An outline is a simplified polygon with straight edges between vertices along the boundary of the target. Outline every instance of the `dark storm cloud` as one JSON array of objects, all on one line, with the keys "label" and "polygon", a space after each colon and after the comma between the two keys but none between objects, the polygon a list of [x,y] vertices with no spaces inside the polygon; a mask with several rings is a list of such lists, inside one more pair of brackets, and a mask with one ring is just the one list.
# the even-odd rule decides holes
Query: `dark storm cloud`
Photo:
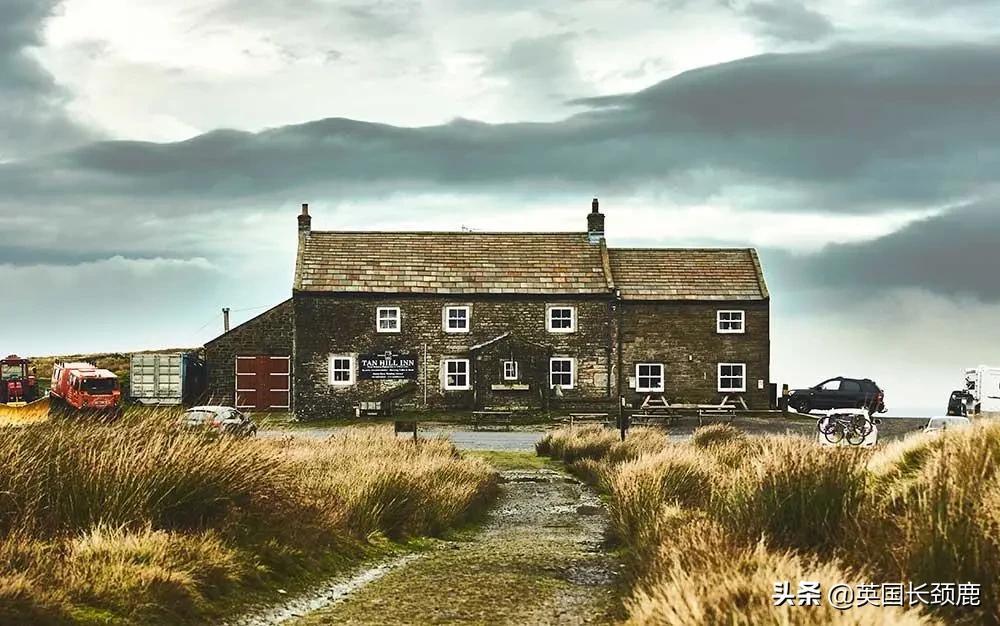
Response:
[{"label": "dark storm cloud", "polygon": [[523,195],[562,197],[580,192],[661,194],[678,203],[719,200],[744,208],[792,211],[872,212],[955,203],[973,198],[994,181],[1000,164],[1000,119],[994,106],[1000,96],[1000,48],[993,46],[942,46],[917,48],[842,48],[810,54],[767,55],[688,72],[637,93],[578,102],[591,110],[557,123],[489,124],[460,120],[444,125],[408,128],[334,118],[255,133],[220,130],[177,143],[100,142],[56,155],[0,165],[0,215],[18,215],[27,206],[50,222],[74,226],[22,244],[56,251],[78,241],[83,249],[93,249],[113,231],[116,253],[175,246],[194,255],[210,238],[189,232],[194,222],[225,228],[225,215],[267,210],[308,198],[366,199],[402,192],[488,193],[501,198]]},{"label": "dark storm cloud", "polygon": [[757,29],[760,33],[777,40],[809,42],[819,40],[833,32],[833,24],[823,15],[806,7],[802,3],[795,0],[776,0],[767,2],[752,2],[743,9],[744,14],[755,21]]},{"label": "dark storm cloud", "polygon": [[791,289],[829,289],[840,293],[848,289],[859,298],[866,298],[890,288],[905,287],[923,289],[952,296],[969,296],[991,302],[1000,301],[1000,281],[996,278],[1000,263],[1000,198],[958,208],[942,215],[914,223],[890,235],[865,243],[830,246],[819,253],[803,258],[792,258],[784,253],[769,253],[771,278]]},{"label": "dark storm cloud", "polygon": [[40,45],[40,34],[43,23],[57,7],[59,0],[4,0],[0,5],[0,128],[0,161],[58,150],[94,137],[93,135],[70,119],[63,109],[68,95],[54,82],[52,76],[30,55],[30,48]]},{"label": "dark storm cloud", "polygon": [[[993,46],[942,46],[918,48],[843,48],[808,54],[766,55],[688,72],[634,94],[577,101],[591,110],[556,123],[487,124],[463,121],[438,126],[405,128],[336,118],[253,133],[221,130],[178,143],[101,142],[55,156],[0,166],[0,188],[12,190],[21,198],[142,198],[155,211],[155,199],[197,198],[199,210],[215,201],[241,199],[290,190],[333,189],[366,196],[404,189],[472,189],[486,191],[580,186],[625,190],[651,186],[674,194],[712,197],[728,184],[745,183],[794,188],[809,204],[769,208],[791,210],[864,211],[948,201],[966,196],[994,179],[1000,160],[1000,118],[995,107],[1000,95],[1000,48]],[[185,202],[173,202],[171,211],[184,211]]]}]

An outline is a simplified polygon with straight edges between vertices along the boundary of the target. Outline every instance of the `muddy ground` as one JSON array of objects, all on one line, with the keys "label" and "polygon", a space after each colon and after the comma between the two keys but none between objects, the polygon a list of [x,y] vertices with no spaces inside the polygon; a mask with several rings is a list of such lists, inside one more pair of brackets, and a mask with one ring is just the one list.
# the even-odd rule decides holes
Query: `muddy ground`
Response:
[{"label": "muddy ground", "polygon": [[332,605],[291,623],[301,626],[333,624],[603,624],[613,622],[620,564],[605,548],[606,512],[594,492],[566,474],[548,469],[505,470],[500,499],[482,528],[452,541],[441,542],[419,558],[393,570],[349,596]]}]

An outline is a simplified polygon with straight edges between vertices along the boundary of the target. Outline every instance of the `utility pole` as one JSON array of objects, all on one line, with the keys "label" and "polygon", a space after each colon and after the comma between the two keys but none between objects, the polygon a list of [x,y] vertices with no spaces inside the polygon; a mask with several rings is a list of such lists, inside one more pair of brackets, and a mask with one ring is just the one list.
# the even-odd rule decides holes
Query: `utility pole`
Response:
[{"label": "utility pole", "polygon": [[224,307],[222,309],[224,325],[224,332],[229,332],[230,328],[230,317],[229,319],[230,308]]}]

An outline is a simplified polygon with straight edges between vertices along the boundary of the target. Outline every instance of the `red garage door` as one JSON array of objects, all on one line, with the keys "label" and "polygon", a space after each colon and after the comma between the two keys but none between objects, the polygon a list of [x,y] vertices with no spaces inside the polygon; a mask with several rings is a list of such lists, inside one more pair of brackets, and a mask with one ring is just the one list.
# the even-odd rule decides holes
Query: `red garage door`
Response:
[{"label": "red garage door", "polygon": [[236,361],[236,407],[242,409],[290,409],[290,358],[286,356],[237,356]]}]

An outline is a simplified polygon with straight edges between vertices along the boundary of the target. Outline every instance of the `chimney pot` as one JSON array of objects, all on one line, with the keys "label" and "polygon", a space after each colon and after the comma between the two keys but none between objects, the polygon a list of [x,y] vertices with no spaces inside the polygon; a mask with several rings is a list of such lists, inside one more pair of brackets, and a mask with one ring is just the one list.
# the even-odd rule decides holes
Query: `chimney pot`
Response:
[{"label": "chimney pot", "polygon": [[588,234],[588,239],[590,243],[595,244],[604,240],[605,236],[605,216],[599,212],[599,203],[597,198],[592,199],[592,212],[587,216]]},{"label": "chimney pot", "polygon": [[301,213],[299,214],[297,219],[298,223],[298,229],[299,233],[307,233],[311,231],[311,217],[308,212],[308,204],[304,202],[301,206]]}]

